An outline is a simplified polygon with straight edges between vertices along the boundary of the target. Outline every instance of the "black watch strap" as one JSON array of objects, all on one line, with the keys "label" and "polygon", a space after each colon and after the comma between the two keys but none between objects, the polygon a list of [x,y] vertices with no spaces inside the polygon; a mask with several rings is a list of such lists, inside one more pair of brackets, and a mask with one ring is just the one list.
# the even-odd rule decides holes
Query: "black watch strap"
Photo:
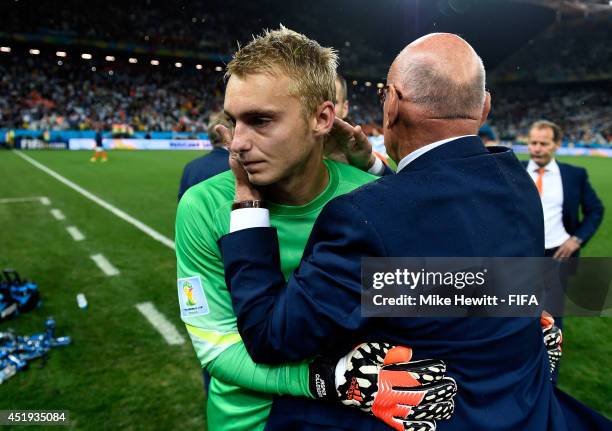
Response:
[{"label": "black watch strap", "polygon": [[234,210],[246,208],[267,208],[267,207],[266,203],[262,200],[244,200],[246,201],[242,201],[234,202],[232,205],[232,211]]}]

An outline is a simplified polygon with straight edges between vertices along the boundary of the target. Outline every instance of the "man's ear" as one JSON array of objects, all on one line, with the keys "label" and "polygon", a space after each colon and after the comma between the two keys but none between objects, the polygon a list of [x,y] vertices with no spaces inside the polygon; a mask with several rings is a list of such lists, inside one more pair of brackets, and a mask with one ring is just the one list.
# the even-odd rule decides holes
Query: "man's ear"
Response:
[{"label": "man's ear", "polygon": [[387,122],[384,126],[389,129],[398,121],[399,115],[399,106],[400,100],[393,86],[393,92],[391,87],[387,94],[387,100],[384,105],[383,109],[387,109]]},{"label": "man's ear", "polygon": [[485,102],[484,104],[480,122],[480,126],[481,126],[485,123],[491,108],[491,96],[489,92],[485,90]]},{"label": "man's ear", "polygon": [[313,121],[313,130],[314,134],[318,137],[327,135],[332,129],[335,117],[335,109],[334,105],[331,101],[327,101],[320,104],[315,112],[315,115]]}]

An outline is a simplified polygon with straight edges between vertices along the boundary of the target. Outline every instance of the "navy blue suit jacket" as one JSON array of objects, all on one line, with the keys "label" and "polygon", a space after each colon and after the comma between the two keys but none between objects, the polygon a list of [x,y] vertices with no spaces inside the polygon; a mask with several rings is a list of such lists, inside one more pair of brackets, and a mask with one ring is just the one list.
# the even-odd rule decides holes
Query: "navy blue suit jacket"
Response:
[{"label": "navy blue suit jacket", "polygon": [[[381,341],[410,346],[414,349],[414,359],[436,358],[446,361],[449,375],[456,379],[459,388],[454,418],[438,424],[438,430],[512,431],[517,430],[568,430],[562,409],[554,394],[538,319],[498,318],[445,319],[423,318],[365,318],[361,316],[360,294],[361,257],[369,256],[542,256],[544,248],[543,216],[539,197],[531,179],[511,151],[498,148],[489,153],[477,137],[468,137],[449,142],[422,155],[396,175],[389,175],[329,202],[316,221],[299,267],[287,283],[279,269],[278,245],[274,228],[247,229],[227,235],[220,240],[225,266],[226,281],[230,289],[241,335],[249,352],[256,362],[275,363],[300,360],[324,353],[341,355],[361,341]],[[385,424],[356,410],[336,405],[297,398],[282,397],[275,399],[267,429],[389,430]]]},{"label": "navy blue suit jacket", "polygon": [[205,155],[193,160],[186,165],[183,172],[180,184],[178,196],[179,201],[182,196],[190,187],[199,183],[222,172],[226,171],[230,169],[228,160],[229,154],[227,150],[223,148],[214,147],[213,150]]},{"label": "navy blue suit jacket", "polygon": [[[592,187],[589,181],[587,171],[583,168],[556,161],[559,167],[562,182],[564,202],[563,200],[562,218],[563,224],[568,234],[577,236],[584,241],[583,245],[590,240],[602,222],[604,210],[603,204]],[[524,166],[527,167],[528,161],[523,161]],[[580,218],[580,209],[582,209],[582,221]]]}]

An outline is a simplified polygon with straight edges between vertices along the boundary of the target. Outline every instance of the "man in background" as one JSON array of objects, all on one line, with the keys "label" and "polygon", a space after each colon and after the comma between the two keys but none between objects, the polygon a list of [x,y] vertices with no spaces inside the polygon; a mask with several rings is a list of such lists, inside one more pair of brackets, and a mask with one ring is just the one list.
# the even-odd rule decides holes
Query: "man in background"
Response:
[{"label": "man in background", "polygon": [[[549,121],[541,120],[532,124],[528,137],[529,161],[524,163],[537,188],[543,208],[545,236],[545,256],[561,260],[578,256],[581,248],[595,233],[602,221],[604,208],[602,203],[591,186],[586,169],[555,161],[555,154],[562,142],[562,131],[558,125]],[[571,265],[562,272],[563,285],[567,283],[568,271],[575,272],[575,266]],[[563,328],[563,318],[557,317],[554,321],[559,328]],[[552,381],[556,385],[558,378],[558,368],[553,372]],[[583,214],[582,221],[579,217],[580,208]]]},{"label": "man in background", "polygon": [[[349,118],[349,108],[347,84],[346,79],[341,75],[337,74],[335,82],[335,93],[336,97],[335,106],[335,113],[336,117],[352,125],[354,124]],[[382,137],[376,128],[373,128],[373,135],[370,140],[373,147],[373,152],[374,156],[386,165],[387,163],[387,157],[383,142]],[[344,148],[336,148],[328,143],[326,146],[326,158],[343,163],[349,163],[346,156],[346,152]],[[387,174],[392,173],[391,169],[385,170]],[[356,133],[361,133],[359,128]],[[378,166],[382,170],[382,166]]]},{"label": "man in background", "polygon": [[229,118],[221,111],[211,114],[207,130],[210,141],[213,147],[212,151],[190,162],[185,166],[181,180],[178,196],[179,201],[185,192],[192,186],[229,169],[228,159],[229,153],[224,145],[222,138],[215,130],[216,125],[222,125],[229,128],[230,126]]},{"label": "man in background", "polygon": [[[589,182],[586,169],[565,163],[560,163],[555,160],[555,153],[561,144],[562,132],[559,126],[552,122],[543,120],[533,123],[530,129],[528,139],[529,161],[524,163],[529,174],[535,183],[539,193],[544,213],[545,237],[545,256],[561,259],[578,256],[581,248],[592,238],[602,221],[604,209],[603,205]],[[584,214],[581,221],[579,217],[579,209]]]},{"label": "man in background", "polygon": [[490,146],[494,146],[498,145],[498,143],[495,134],[491,128],[491,127],[486,124],[479,129],[478,135],[481,139],[483,143],[486,147]]},{"label": "man in background", "polygon": [[[335,103],[334,108],[336,117],[344,121],[347,121],[349,106],[346,79],[337,73],[335,81]],[[346,156],[344,149],[333,145],[326,145],[325,152],[325,158],[342,163],[349,163]]]},{"label": "man in background", "polygon": [[344,121],[348,117],[349,109],[347,86],[346,80],[341,74],[337,74],[335,82],[336,95],[335,112],[336,116]]}]

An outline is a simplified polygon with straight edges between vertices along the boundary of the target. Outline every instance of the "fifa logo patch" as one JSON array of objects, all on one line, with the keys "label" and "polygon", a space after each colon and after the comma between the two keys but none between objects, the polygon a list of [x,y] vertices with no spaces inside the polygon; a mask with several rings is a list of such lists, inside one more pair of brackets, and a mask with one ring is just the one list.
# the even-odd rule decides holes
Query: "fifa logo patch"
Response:
[{"label": "fifa logo patch", "polygon": [[183,282],[183,290],[187,300],[185,304],[189,306],[193,306],[197,305],[193,297],[193,288],[191,284],[187,281]]},{"label": "fifa logo patch", "polygon": [[180,308],[181,310],[181,317],[194,317],[208,314],[209,312],[208,304],[206,298],[203,288],[200,276],[193,276],[195,277],[182,278],[177,280],[177,284]]}]

